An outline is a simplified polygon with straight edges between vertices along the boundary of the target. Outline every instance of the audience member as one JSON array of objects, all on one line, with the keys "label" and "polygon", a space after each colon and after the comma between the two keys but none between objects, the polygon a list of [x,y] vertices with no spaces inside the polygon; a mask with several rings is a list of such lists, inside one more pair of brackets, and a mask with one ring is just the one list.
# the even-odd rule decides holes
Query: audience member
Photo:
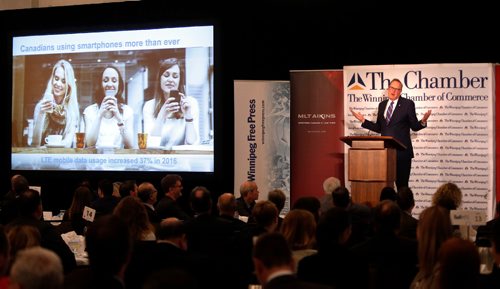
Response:
[{"label": "audience member", "polygon": [[231,193],[224,193],[219,196],[217,204],[218,209],[219,213],[219,217],[229,221],[233,224],[234,233],[240,232],[242,230],[246,227],[246,223],[235,216],[237,211],[236,208],[237,207],[236,200],[235,196]]},{"label": "audience member", "polygon": [[86,288],[109,289],[124,289],[124,273],[130,258],[132,247],[132,242],[127,224],[117,216],[112,214],[108,214],[97,219],[88,227],[86,238],[86,249],[88,253],[89,263],[89,268],[77,270],[66,276],[64,283],[66,289],[82,289]]},{"label": "audience member", "polygon": [[148,182],[144,182],[139,185],[137,192],[137,196],[145,207],[150,221],[155,226],[162,221],[158,215],[154,206],[156,204],[157,200],[158,191],[152,183]]},{"label": "audience member", "polygon": [[187,220],[191,217],[184,211],[178,203],[178,199],[182,196],[182,191],[183,187],[182,182],[182,176],[175,174],[167,174],[161,181],[161,185],[164,195],[159,201],[156,206],[156,211],[159,217],[163,219],[170,217],[175,217],[182,220]]},{"label": "audience member", "polygon": [[401,215],[400,209],[394,201],[385,200],[378,203],[374,209],[374,227],[375,235],[366,241],[353,247],[353,251],[369,265],[370,271],[370,282],[374,288],[386,289],[397,288],[408,288],[417,272],[417,241],[400,237],[396,234],[399,228]]},{"label": "audience member", "polygon": [[136,197],[138,188],[137,184],[135,180],[124,180],[126,181],[122,182],[119,188],[119,192],[122,199],[123,198],[130,195],[134,197]]},{"label": "audience member", "polygon": [[304,257],[298,264],[297,276],[302,280],[331,286],[338,289],[357,288],[368,288],[368,268],[353,252],[349,250],[347,246],[351,231],[351,214],[343,208],[337,207],[333,207],[321,216],[317,227],[316,234],[318,253],[310,256]]},{"label": "audience member", "polygon": [[412,211],[415,205],[414,197],[413,193],[411,189],[407,187],[401,187],[398,191],[398,198],[397,203],[401,210],[401,217],[399,233],[400,236],[405,237],[416,240],[416,232],[417,228],[418,220],[412,216]]},{"label": "audience member", "polygon": [[462,193],[460,189],[456,184],[452,183],[445,183],[439,187],[433,195],[432,200],[432,205],[434,206],[438,205],[443,207],[449,210],[449,211],[458,209],[462,202]]},{"label": "audience member", "polygon": [[447,239],[451,238],[453,229],[451,223],[449,211],[443,207],[439,206],[433,206],[425,209],[421,212],[417,229],[418,250],[419,270],[412,282],[410,289],[429,288],[437,288],[438,284],[436,280],[436,277],[438,273],[437,265],[438,253],[441,246]]},{"label": "audience member", "polygon": [[480,275],[479,271],[480,265],[480,260],[478,251],[473,242],[456,237],[452,237],[445,241],[442,245],[439,251],[438,256],[439,271],[438,278],[438,288],[443,289],[477,289],[479,284],[479,279]]},{"label": "audience member", "polygon": [[294,209],[302,209],[306,210],[310,212],[314,215],[316,223],[319,221],[320,213],[320,209],[321,205],[319,200],[316,197],[312,196],[303,196],[298,198],[295,202],[292,207],[292,211]]},{"label": "audience member", "polygon": [[280,189],[273,189],[275,190],[271,190],[268,194],[268,200],[274,203],[276,206],[278,210],[278,216],[279,214],[278,221],[278,226],[277,230],[279,230],[283,221],[283,217],[279,216],[283,210],[285,206],[286,200],[286,196],[284,192]]},{"label": "audience member", "polygon": [[96,218],[107,214],[111,214],[116,206],[120,200],[113,196],[113,184],[110,180],[106,179],[101,179],[98,184],[98,198],[92,202],[91,207],[96,210]]},{"label": "audience member", "polygon": [[334,207],[344,208],[351,214],[352,220],[352,232],[349,239],[347,246],[350,247],[365,241],[373,235],[372,218],[372,210],[368,206],[352,202],[349,190],[345,187],[339,187],[332,192],[332,196]]},{"label": "audience member", "polygon": [[64,233],[70,231],[75,231],[79,235],[84,235],[88,222],[83,217],[83,213],[86,207],[91,207],[93,200],[94,196],[92,192],[89,187],[85,186],[80,186],[74,191],[71,205],[65,213],[63,217],[63,224],[59,225],[63,227],[65,223],[69,225],[64,231],[60,229],[59,232]]},{"label": "audience member", "polygon": [[16,258],[18,252],[23,250],[29,248],[41,245],[41,236],[39,231],[35,227],[27,225],[16,225],[8,228],[8,231],[6,231],[7,236],[10,247],[9,255],[10,263],[9,268],[13,262]]},{"label": "audience member", "polygon": [[7,225],[11,221],[18,216],[18,209],[17,200],[21,193],[29,189],[29,183],[27,179],[22,175],[17,174],[11,177],[11,189],[7,192],[3,198],[0,210],[1,224]]},{"label": "audience member", "polygon": [[380,193],[379,201],[388,200],[390,200],[396,202],[397,200],[397,195],[396,191],[393,187],[387,186],[383,188],[382,189]]},{"label": "audience member", "polygon": [[145,206],[141,203],[139,199],[131,196],[129,196],[122,199],[114,209],[113,214],[117,216],[124,221],[127,225],[133,241],[152,241],[156,240],[155,232],[154,231],[154,227],[149,220],[147,212]]},{"label": "audience member", "polygon": [[253,222],[251,219],[253,209],[259,197],[259,191],[256,183],[252,181],[244,181],[240,186],[240,197],[236,199],[237,205],[237,209],[239,216],[244,216],[249,217],[249,222]]},{"label": "audience member", "polygon": [[329,177],[324,180],[323,184],[323,188],[324,194],[320,199],[320,213],[324,213],[328,210],[333,207],[333,203],[332,192],[336,189],[341,186],[341,183],[339,179],[335,177]]},{"label": "audience member", "polygon": [[295,288],[320,289],[333,288],[323,285],[305,282],[300,280],[294,275],[295,265],[290,248],[289,248],[283,235],[276,232],[274,233],[265,233],[258,237],[253,253],[253,261],[257,278],[264,289],[290,289]]},{"label": "audience member", "polygon": [[313,214],[307,210],[297,209],[293,209],[284,218],[280,231],[284,236],[292,252],[296,268],[301,259],[307,256],[317,253],[316,246],[316,240],[315,236],[316,232],[316,221]]},{"label": "audience member", "polygon": [[19,252],[17,257],[12,266],[10,273],[10,281],[9,288],[34,289],[59,289],[63,288],[63,279],[64,281],[63,267],[60,258],[52,251],[37,246],[35,247],[28,248]]},{"label": "audience member", "polygon": [[35,227],[40,232],[41,238],[41,246],[45,248],[53,251],[58,255],[62,262],[66,274],[76,267],[76,262],[74,254],[55,229],[55,227],[48,223],[41,220],[43,212],[40,195],[37,190],[29,189],[20,195],[18,199],[19,209],[19,216],[10,223],[6,228],[8,231],[12,227],[25,225]]}]

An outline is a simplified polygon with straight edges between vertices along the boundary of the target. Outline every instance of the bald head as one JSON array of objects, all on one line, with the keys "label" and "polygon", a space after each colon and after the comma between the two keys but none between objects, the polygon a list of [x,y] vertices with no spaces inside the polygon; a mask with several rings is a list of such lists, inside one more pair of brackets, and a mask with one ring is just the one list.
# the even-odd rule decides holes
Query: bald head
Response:
[{"label": "bald head", "polygon": [[231,193],[225,193],[219,196],[217,205],[219,210],[220,215],[224,215],[233,216],[236,210],[236,201],[235,196]]}]

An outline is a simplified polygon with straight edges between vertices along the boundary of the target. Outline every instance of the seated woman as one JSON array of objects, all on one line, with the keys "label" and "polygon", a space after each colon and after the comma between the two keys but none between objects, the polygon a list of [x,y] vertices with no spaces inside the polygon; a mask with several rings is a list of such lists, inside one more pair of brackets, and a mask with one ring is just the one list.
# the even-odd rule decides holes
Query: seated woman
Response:
[{"label": "seated woman", "polygon": [[87,106],[83,113],[85,121],[86,135],[86,140],[87,146],[106,147],[133,148],[133,110],[129,106],[125,104],[122,96],[124,89],[124,82],[120,72],[116,67],[111,66],[107,66],[96,75],[94,86],[96,87],[94,95],[94,104]]},{"label": "seated woman", "polygon": [[[155,90],[154,98],[146,102],[143,108],[144,131],[151,136],[161,136],[161,141],[160,145],[168,149],[175,145],[192,144],[197,144],[199,141],[199,107],[196,98],[185,95],[185,73],[178,58],[169,58],[161,61],[158,78],[158,83]],[[177,90],[180,97],[179,101],[174,96],[177,92]]]},{"label": "seated woman", "polygon": [[62,135],[62,141],[60,145],[66,147],[71,147],[79,124],[79,110],[77,96],[77,90],[74,71],[72,66],[67,60],[59,60],[53,67],[52,72],[42,99],[36,104],[34,112],[33,146],[45,145],[45,138],[49,135]]}]

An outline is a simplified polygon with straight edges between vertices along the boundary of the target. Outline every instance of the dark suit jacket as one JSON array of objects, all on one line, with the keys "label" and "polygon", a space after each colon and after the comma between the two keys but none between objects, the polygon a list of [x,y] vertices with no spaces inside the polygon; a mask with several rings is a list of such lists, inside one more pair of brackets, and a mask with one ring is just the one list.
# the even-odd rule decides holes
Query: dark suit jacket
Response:
[{"label": "dark suit jacket", "polygon": [[416,231],[418,223],[418,220],[408,213],[406,212],[402,212],[401,215],[400,223],[399,236],[405,237],[411,239],[416,240]]},{"label": "dark suit jacket", "polygon": [[415,103],[411,100],[403,97],[399,97],[397,105],[393,112],[390,122],[387,124],[384,116],[384,112],[389,99],[387,99],[379,103],[377,119],[376,123],[366,120],[362,123],[362,127],[379,133],[383,136],[391,136],[395,138],[405,145],[407,149],[403,151],[398,151],[398,154],[404,154],[412,159],[414,156],[412,144],[410,136],[410,130],[417,131],[426,128],[420,122],[416,116]]},{"label": "dark suit jacket", "polygon": [[158,202],[155,208],[156,210],[157,215],[162,219],[164,219],[170,217],[175,217],[181,220],[186,220],[190,219],[190,217],[179,205],[176,200],[175,200],[168,196],[165,196]]},{"label": "dark suit jacket", "polygon": [[262,287],[265,289],[331,289],[334,288],[329,286],[312,283],[306,282],[299,280],[296,276],[292,275],[284,275],[273,278],[267,284]]}]

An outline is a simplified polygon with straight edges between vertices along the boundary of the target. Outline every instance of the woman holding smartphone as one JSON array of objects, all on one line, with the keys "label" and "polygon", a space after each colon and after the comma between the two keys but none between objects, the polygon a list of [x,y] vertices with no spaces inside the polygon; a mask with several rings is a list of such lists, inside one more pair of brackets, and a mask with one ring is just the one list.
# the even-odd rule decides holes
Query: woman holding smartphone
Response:
[{"label": "woman holding smartphone", "polygon": [[181,64],[177,58],[169,58],[160,61],[160,65],[158,77],[158,83],[155,90],[154,98],[145,103],[143,109],[144,131],[153,137],[157,136],[161,137],[160,145],[168,149],[175,145],[192,144],[197,144],[199,141],[199,109],[197,100],[193,97],[185,95],[185,73]]},{"label": "woman holding smartphone", "polygon": [[87,146],[126,148],[133,148],[133,110],[129,106],[125,104],[122,96],[124,89],[124,82],[120,72],[115,66],[105,66],[96,76],[94,86],[96,89],[93,97],[95,103],[86,107],[83,113],[85,121],[86,135],[86,140]]}]

